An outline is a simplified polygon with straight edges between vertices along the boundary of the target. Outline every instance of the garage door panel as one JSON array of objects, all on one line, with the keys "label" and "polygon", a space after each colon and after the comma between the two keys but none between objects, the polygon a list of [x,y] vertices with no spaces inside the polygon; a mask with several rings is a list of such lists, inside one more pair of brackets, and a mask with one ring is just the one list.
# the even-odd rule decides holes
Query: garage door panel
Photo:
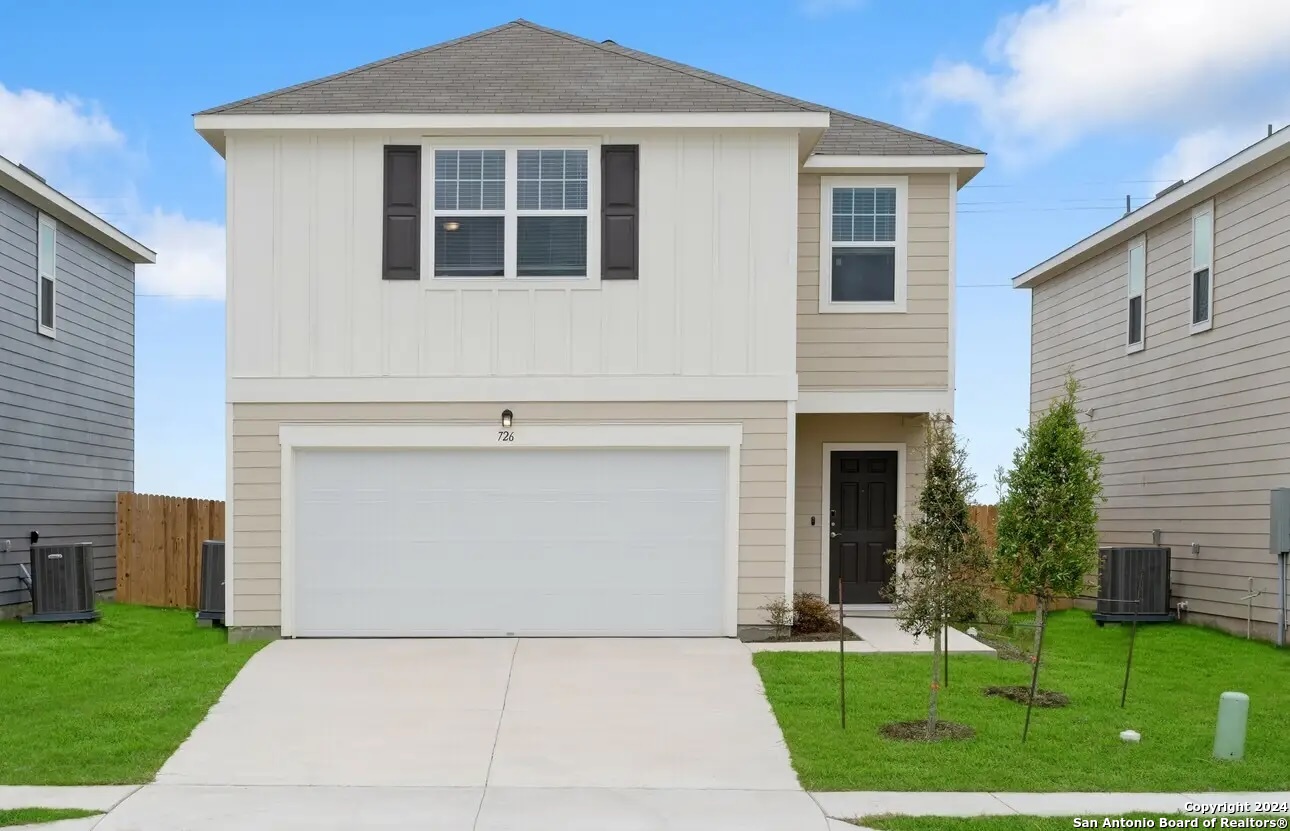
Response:
[{"label": "garage door panel", "polygon": [[506,450],[306,450],[296,452],[296,631],[303,635],[711,635],[723,633],[725,572],[726,452],[711,450]]}]

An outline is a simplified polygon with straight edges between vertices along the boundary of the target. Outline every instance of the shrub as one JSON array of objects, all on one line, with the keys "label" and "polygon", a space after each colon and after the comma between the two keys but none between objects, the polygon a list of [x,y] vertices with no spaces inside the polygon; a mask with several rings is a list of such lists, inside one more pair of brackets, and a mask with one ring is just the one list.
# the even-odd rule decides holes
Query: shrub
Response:
[{"label": "shrub", "polygon": [[829,633],[838,631],[839,625],[833,609],[823,597],[814,593],[799,592],[794,595],[792,607],[793,611],[793,633],[805,635],[820,633]]},{"label": "shrub", "polygon": [[780,596],[759,608],[766,612],[772,631],[773,638],[780,639],[787,637],[791,631],[791,623],[793,608],[785,596]]}]

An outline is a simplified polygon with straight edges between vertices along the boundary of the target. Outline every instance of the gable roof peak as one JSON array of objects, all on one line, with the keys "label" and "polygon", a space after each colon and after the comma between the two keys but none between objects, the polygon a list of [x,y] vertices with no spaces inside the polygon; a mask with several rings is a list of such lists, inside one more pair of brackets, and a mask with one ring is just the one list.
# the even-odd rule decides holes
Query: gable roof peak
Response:
[{"label": "gable roof peak", "polygon": [[815,152],[831,155],[861,154],[930,155],[980,152],[965,147],[791,97],[608,41],[595,41],[519,18],[475,33],[379,60],[345,71],[205,110],[196,115],[347,115],[450,114],[454,115],[630,113],[771,113],[830,112],[832,124]]}]

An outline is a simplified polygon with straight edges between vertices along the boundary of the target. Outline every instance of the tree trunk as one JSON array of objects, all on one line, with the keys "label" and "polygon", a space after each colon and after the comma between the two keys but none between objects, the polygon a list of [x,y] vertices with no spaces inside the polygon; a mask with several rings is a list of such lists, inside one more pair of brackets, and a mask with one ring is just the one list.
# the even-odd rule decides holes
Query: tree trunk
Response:
[{"label": "tree trunk", "polygon": [[1034,629],[1032,655],[1038,656],[1042,629],[1044,625],[1046,601],[1044,597],[1036,595],[1036,604],[1035,627]]},{"label": "tree trunk", "polygon": [[941,650],[941,634],[938,630],[932,633],[932,645],[933,643],[927,734],[929,740],[934,739],[938,717],[938,697],[940,682]]}]

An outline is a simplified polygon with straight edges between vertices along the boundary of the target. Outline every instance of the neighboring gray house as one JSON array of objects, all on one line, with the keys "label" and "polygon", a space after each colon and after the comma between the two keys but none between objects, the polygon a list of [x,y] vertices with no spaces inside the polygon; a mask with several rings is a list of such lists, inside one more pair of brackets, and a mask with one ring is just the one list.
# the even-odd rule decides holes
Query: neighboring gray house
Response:
[{"label": "neighboring gray house", "polygon": [[33,172],[0,157],[0,618],[17,612],[30,598],[17,576],[28,559],[29,533],[39,531],[41,542],[66,543],[89,541],[95,544],[95,589],[112,591],[115,577],[115,493],[133,489],[134,461],[134,267],[156,261],[153,252],[52,188]]},{"label": "neighboring gray house", "polygon": [[1274,637],[1278,604],[1277,559],[1269,550],[1269,490],[1290,485],[1290,129],[1283,129],[1191,180],[1159,194],[1155,200],[1014,279],[1014,286],[1032,290],[1031,403],[1038,410],[1059,393],[1065,373],[1071,369],[1082,386],[1082,402],[1097,450],[1104,454],[1103,479],[1107,503],[1102,507],[1100,529],[1103,544],[1151,544],[1153,528],[1172,549],[1172,592],[1190,619],[1244,634],[1249,616],[1256,637]]}]

